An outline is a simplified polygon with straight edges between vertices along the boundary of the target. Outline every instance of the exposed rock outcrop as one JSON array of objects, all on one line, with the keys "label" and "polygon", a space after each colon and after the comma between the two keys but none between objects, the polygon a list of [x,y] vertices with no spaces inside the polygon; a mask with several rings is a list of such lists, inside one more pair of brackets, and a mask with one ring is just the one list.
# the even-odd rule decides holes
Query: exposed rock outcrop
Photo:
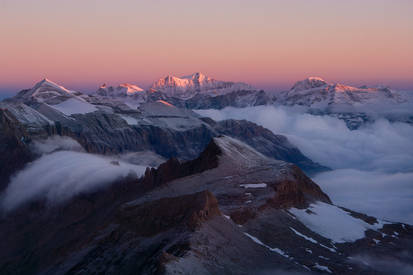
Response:
[{"label": "exposed rock outcrop", "polygon": [[3,191],[7,184],[11,175],[23,167],[27,163],[34,159],[34,156],[29,149],[28,145],[31,140],[25,129],[7,109],[0,109],[0,192]]},{"label": "exposed rock outcrop", "polygon": [[176,197],[168,198],[164,198],[157,200],[148,202],[141,205],[126,206],[120,209],[118,216],[116,221],[136,233],[143,236],[152,236],[179,226],[187,227],[189,230],[193,231],[197,228],[204,222],[209,219],[220,214],[218,207],[218,200],[208,191],[202,191],[197,193]]}]

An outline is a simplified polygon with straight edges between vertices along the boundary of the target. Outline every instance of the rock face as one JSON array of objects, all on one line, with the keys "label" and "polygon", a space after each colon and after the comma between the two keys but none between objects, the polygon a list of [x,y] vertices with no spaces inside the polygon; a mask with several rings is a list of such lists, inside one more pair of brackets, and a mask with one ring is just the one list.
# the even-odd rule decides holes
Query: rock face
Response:
[{"label": "rock face", "polygon": [[165,97],[165,101],[166,100],[172,103],[176,106],[184,108],[195,109],[222,109],[226,107],[235,107],[239,108],[255,106],[271,104],[272,100],[271,96],[262,90],[240,90],[238,91],[230,92],[225,94],[213,96],[201,94],[197,94],[192,97],[188,99],[183,100],[179,98],[173,97]]},{"label": "rock face", "polygon": [[[264,272],[329,272],[344,274],[380,274],[381,271],[348,259],[366,253],[377,256],[394,255],[394,260],[408,263],[412,259],[410,255],[393,253],[397,249],[401,252],[412,247],[413,231],[411,226],[403,224],[388,224],[379,226],[377,219],[334,206],[317,185],[308,178],[294,165],[268,158],[246,144],[230,137],[223,136],[214,139],[200,156],[192,161],[182,162],[170,160],[156,169],[148,170],[144,177],[138,180],[125,179],[96,192],[78,196],[62,205],[44,205],[41,200],[0,217],[0,234],[7,237],[0,243],[0,271],[4,274],[86,274],[95,273],[116,274],[257,274]],[[345,213],[345,219],[350,219],[357,232],[360,224],[366,227],[356,241],[335,242],[308,222],[304,218],[322,218],[320,222],[330,221],[333,226],[336,221],[334,216],[327,216],[318,210],[325,208],[338,213]]]},{"label": "rock face", "polygon": [[280,208],[290,208],[288,207],[304,208],[308,206],[308,201],[321,201],[331,203],[331,201],[327,195],[323,193],[319,186],[318,186],[310,179],[297,167],[292,167],[294,180],[286,180],[282,181],[275,187],[276,191],[275,197],[271,200],[271,204],[275,207]]},{"label": "rock face", "polygon": [[204,222],[212,218],[221,214],[218,208],[218,200],[208,191],[202,191],[197,193],[178,197],[168,198],[163,198],[155,201],[151,201],[140,205],[126,206],[122,208],[117,216],[117,222],[128,227],[128,229],[142,236],[148,237],[156,235],[175,227],[184,227],[194,232]]},{"label": "rock face", "polygon": [[22,168],[27,163],[34,159],[34,155],[30,150],[28,144],[31,142],[30,137],[27,133],[24,128],[8,110],[4,109],[0,109],[0,192],[3,191],[6,186],[11,175]]}]

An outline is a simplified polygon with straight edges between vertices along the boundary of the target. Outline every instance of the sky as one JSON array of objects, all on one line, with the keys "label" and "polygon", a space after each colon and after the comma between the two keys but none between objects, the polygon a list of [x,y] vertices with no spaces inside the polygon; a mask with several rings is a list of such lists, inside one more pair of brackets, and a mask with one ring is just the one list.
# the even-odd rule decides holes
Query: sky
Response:
[{"label": "sky", "polygon": [[233,0],[214,0],[204,1],[182,0],[169,1],[107,0],[0,0],[0,95],[30,87],[39,80],[46,77],[68,88],[89,91],[95,90],[101,83],[116,84],[128,82],[147,87],[154,81],[169,74],[180,76],[200,71],[216,79],[248,82],[256,87],[280,89],[291,87],[295,81],[311,76],[319,76],[330,82],[338,82],[355,85],[371,85],[380,84],[402,89],[413,89],[413,0],[345,0],[257,0],[253,1]]}]

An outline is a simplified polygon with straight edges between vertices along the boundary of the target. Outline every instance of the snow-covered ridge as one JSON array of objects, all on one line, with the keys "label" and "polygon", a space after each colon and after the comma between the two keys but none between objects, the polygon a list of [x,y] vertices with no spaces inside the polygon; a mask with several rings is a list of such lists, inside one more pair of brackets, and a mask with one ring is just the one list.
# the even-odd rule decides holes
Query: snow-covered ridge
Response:
[{"label": "snow-covered ridge", "polygon": [[[37,111],[38,108],[44,109],[44,112],[56,111],[60,113],[64,116],[69,116],[73,114],[83,114],[96,111],[98,110],[93,104],[89,103],[89,96],[76,91],[72,91],[46,78],[35,84],[31,89],[21,91],[13,98],[5,101],[5,106],[13,112],[15,113],[16,117],[23,122],[30,124],[35,124],[42,125],[46,123],[53,124],[50,120],[45,118],[42,114]],[[53,116],[50,112],[49,116]]]},{"label": "snow-covered ridge", "polygon": [[204,93],[212,96],[221,95],[232,92],[242,90],[256,90],[247,84],[239,82],[234,82],[222,81],[216,80],[198,72],[191,75],[180,77],[173,76],[169,75],[156,81],[151,87],[152,90],[160,91],[166,93],[168,96],[177,97],[184,99],[190,98],[199,93]]},{"label": "snow-covered ridge", "polygon": [[127,83],[123,83],[115,87],[113,86],[108,86],[104,84],[97,90],[96,94],[101,96],[118,97],[122,97],[129,96],[144,92],[144,89],[136,85]]},{"label": "snow-covered ridge", "polygon": [[309,77],[301,81],[296,82],[292,88],[291,89],[291,90],[298,91],[307,90],[320,87],[327,85],[327,82],[321,78],[319,77]]},{"label": "snow-covered ridge", "polygon": [[361,87],[356,87],[335,83],[329,83],[318,77],[310,77],[304,80],[299,81],[288,91],[280,93],[278,100],[279,104],[290,106],[297,105],[323,110],[327,108],[335,108],[358,107],[367,105],[388,104],[396,104],[404,102],[404,99],[397,93],[386,87],[375,88]]}]

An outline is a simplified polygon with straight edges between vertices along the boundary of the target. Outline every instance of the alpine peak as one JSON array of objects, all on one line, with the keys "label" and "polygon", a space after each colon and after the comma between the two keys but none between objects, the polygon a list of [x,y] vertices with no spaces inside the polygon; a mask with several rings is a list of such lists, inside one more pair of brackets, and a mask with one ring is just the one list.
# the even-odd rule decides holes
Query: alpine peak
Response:
[{"label": "alpine peak", "polygon": [[301,81],[296,82],[292,88],[290,89],[298,91],[301,90],[306,90],[321,87],[328,84],[326,81],[319,77],[309,77]]}]

